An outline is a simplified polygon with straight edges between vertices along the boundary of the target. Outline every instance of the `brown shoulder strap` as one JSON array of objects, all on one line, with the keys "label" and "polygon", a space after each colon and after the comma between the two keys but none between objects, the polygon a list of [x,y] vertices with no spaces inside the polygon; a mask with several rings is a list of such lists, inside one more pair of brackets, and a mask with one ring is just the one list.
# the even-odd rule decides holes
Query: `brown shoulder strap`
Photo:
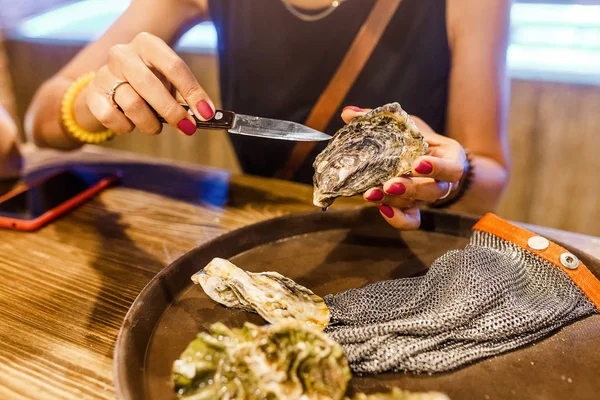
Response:
[{"label": "brown shoulder strap", "polygon": [[[361,71],[365,65],[402,0],[378,0],[363,24],[336,72],[311,111],[305,123],[309,127],[321,131],[325,130]],[[279,179],[292,179],[298,169],[315,146],[316,142],[298,142],[294,147],[286,164],[276,175]]]}]

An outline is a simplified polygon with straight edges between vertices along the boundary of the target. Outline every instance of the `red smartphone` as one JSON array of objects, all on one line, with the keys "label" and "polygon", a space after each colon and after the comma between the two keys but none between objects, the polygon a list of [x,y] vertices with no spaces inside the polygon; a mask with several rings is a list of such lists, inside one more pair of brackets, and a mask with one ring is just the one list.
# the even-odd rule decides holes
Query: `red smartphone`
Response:
[{"label": "red smartphone", "polygon": [[115,173],[100,173],[86,170],[66,169],[35,181],[21,186],[0,197],[0,228],[5,228],[23,231],[33,231],[40,228],[89,199],[104,189],[119,181],[119,175]]}]

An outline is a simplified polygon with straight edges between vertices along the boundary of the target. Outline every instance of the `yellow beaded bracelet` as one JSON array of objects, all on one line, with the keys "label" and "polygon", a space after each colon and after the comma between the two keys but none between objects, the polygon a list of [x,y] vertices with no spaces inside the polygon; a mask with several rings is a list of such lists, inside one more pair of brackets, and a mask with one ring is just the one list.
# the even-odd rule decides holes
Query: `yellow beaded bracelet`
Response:
[{"label": "yellow beaded bracelet", "polygon": [[76,97],[87,84],[94,78],[95,74],[94,71],[80,76],[69,88],[66,92],[62,100],[61,109],[62,122],[70,135],[77,140],[84,143],[90,143],[97,144],[109,140],[114,136],[114,132],[108,129],[103,131],[95,132],[88,131],[80,127],[75,120],[73,113],[73,107]]}]

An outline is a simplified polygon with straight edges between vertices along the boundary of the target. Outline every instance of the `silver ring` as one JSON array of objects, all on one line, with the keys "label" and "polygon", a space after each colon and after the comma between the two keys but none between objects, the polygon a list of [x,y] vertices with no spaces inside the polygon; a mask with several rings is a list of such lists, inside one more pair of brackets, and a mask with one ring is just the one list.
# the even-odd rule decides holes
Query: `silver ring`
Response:
[{"label": "silver ring", "polygon": [[448,185],[448,189],[446,193],[441,197],[437,200],[441,200],[444,199],[449,196],[452,191],[453,187],[453,183],[449,183]]},{"label": "silver ring", "polygon": [[119,107],[115,100],[115,94],[117,89],[122,85],[128,83],[127,81],[118,81],[110,90],[108,94],[111,100],[116,107]]}]

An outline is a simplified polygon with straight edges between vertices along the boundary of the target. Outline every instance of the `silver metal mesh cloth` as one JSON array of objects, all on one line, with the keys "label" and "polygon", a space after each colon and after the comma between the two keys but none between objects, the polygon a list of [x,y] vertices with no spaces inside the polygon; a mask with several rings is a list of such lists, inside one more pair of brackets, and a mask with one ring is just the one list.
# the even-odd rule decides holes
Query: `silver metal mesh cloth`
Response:
[{"label": "silver metal mesh cloth", "polygon": [[561,269],[516,245],[485,232],[475,231],[465,249],[450,251],[437,259],[423,276],[384,281],[324,297],[332,313],[331,323],[325,332],[343,346],[352,370],[358,374],[391,371],[407,371],[432,373],[450,370],[480,359],[496,355],[536,341],[562,326],[597,311],[594,305]]}]

